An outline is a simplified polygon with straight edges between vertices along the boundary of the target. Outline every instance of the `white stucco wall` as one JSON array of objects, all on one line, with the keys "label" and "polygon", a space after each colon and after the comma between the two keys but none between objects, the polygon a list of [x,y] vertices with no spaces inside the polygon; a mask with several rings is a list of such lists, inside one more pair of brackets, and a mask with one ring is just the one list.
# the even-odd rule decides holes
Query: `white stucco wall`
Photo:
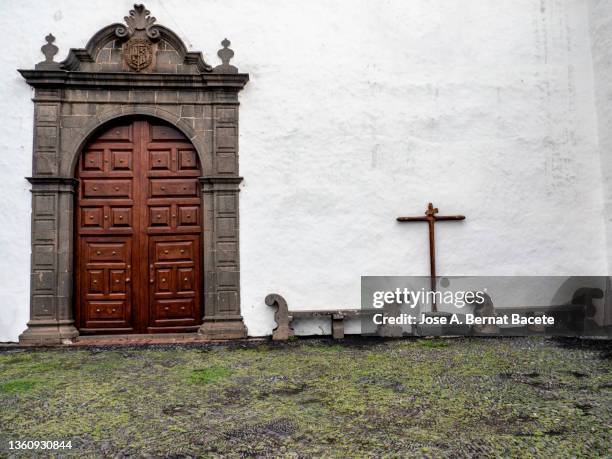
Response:
[{"label": "white stucco wall", "polygon": [[604,208],[607,248],[607,261],[608,267],[612,266],[612,0],[590,0],[590,23],[594,78],[594,89],[598,122],[598,137],[603,179]]},{"label": "white stucco wall", "polygon": [[[217,63],[218,43],[227,35],[236,54],[234,64],[252,77],[241,97],[240,167],[244,180],[241,196],[241,257],[242,311],[251,336],[269,334],[273,325],[272,314],[262,301],[272,291],[285,295],[291,308],[358,307],[361,275],[426,275],[428,271],[427,230],[422,224],[396,224],[395,216],[421,214],[430,200],[444,213],[465,213],[467,222],[438,225],[438,272],[445,275],[602,275],[607,273],[600,159],[597,140],[588,3],[582,0],[463,0],[400,0],[274,1],[208,0],[204,1],[150,0],[146,4],[158,22],[176,31],[193,50],[202,50],[208,62]],[[56,35],[62,60],[70,47],[82,47],[94,32],[111,22],[119,22],[134,2],[127,0],[57,0],[53,2],[3,0],[0,6],[0,27],[6,38],[0,75],[0,146],[1,235],[0,280],[0,341],[15,340],[28,318],[30,197],[25,177],[31,173],[32,114],[31,91],[14,69],[29,68],[42,59],[39,49],[47,32]]]}]

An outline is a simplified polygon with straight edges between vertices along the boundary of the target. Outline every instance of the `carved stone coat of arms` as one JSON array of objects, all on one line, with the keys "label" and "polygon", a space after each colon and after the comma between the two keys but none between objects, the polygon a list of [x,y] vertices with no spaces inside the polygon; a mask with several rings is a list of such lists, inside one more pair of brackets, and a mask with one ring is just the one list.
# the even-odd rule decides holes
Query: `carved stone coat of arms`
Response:
[{"label": "carved stone coat of arms", "polygon": [[126,25],[120,25],[115,29],[115,34],[118,38],[123,39],[130,38],[123,46],[123,58],[126,65],[130,68],[138,72],[143,70],[154,64],[155,48],[153,42],[157,41],[160,37],[160,33],[154,25],[156,19],[150,15],[150,11],[146,9],[143,5],[134,5],[134,9],[130,11],[130,15],[125,17]]},{"label": "carved stone coat of arms", "polygon": [[140,71],[150,66],[153,58],[153,51],[151,42],[145,39],[131,39],[125,43],[123,52],[125,61],[128,66],[137,71]]}]

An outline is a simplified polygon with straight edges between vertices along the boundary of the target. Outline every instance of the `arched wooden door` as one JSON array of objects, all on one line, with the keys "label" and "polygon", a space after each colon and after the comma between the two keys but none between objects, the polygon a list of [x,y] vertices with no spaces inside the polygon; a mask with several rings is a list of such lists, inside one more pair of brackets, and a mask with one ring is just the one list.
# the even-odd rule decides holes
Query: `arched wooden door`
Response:
[{"label": "arched wooden door", "polygon": [[80,156],[76,177],[80,180],[76,209],[76,293],[75,298],[77,322],[81,333],[143,333],[196,331],[201,322],[201,253],[200,246],[202,226],[201,197],[198,180],[201,173],[197,154],[193,146],[185,136],[173,127],[142,120],[138,120],[112,126],[88,144]]}]

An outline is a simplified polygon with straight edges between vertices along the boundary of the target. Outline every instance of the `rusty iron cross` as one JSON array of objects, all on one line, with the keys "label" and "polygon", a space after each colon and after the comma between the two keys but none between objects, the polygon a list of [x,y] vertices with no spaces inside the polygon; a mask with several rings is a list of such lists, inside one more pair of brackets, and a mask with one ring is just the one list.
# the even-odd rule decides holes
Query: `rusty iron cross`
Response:
[{"label": "rusty iron cross", "polygon": [[[438,215],[438,208],[434,208],[433,204],[429,203],[424,216],[404,217],[397,217],[397,221],[402,222],[417,222],[424,221],[428,222],[429,234],[430,268],[430,283],[432,292],[436,292],[436,275],[435,252],[435,234],[434,232],[435,222],[440,221],[457,221],[464,220],[466,216],[460,215],[442,216]],[[437,313],[437,309],[434,294],[434,300],[432,303],[432,311]]]}]

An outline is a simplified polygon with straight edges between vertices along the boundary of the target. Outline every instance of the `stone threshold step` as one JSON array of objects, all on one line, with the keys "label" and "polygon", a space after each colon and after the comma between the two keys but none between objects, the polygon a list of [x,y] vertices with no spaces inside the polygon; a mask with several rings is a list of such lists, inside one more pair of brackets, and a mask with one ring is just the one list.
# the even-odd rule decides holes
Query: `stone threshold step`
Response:
[{"label": "stone threshold step", "polygon": [[0,347],[18,347],[22,348],[51,347],[85,347],[108,346],[160,345],[169,344],[210,344],[251,343],[266,341],[266,338],[223,339],[207,339],[197,333],[160,333],[156,334],[120,334],[98,335],[80,335],[74,339],[66,340],[61,344],[36,344],[0,343]]},{"label": "stone threshold step", "polygon": [[219,343],[238,342],[242,341],[249,342],[263,340],[259,338],[236,339],[230,340],[215,340],[207,339],[196,333],[161,333],[159,334],[140,334],[96,335],[81,335],[74,339],[71,343],[67,343],[68,346],[87,346],[110,345],[136,345],[159,344],[178,344],[201,343]]}]

